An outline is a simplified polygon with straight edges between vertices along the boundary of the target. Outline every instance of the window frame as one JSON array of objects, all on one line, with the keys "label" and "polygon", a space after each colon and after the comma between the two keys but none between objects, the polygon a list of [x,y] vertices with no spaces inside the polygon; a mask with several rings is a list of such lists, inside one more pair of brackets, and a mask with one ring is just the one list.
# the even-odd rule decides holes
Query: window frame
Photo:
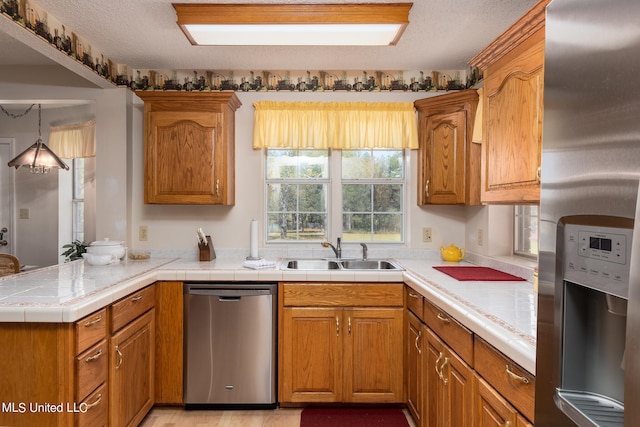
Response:
[{"label": "window frame", "polygon": [[[401,178],[342,179],[342,152],[347,150],[327,149],[328,155],[328,181],[326,199],[327,210],[326,231],[326,239],[314,240],[269,240],[269,196],[268,185],[276,183],[310,183],[315,181],[302,179],[268,179],[268,158],[270,149],[264,149],[264,171],[263,175],[265,200],[263,206],[263,220],[265,221],[264,236],[265,245],[299,244],[315,244],[325,241],[334,241],[339,237],[343,237],[343,217],[342,186],[344,182],[363,184],[401,184],[401,204],[399,214],[401,219],[400,236],[399,241],[353,240],[344,241],[350,243],[362,243],[378,245],[406,245],[408,229],[408,213],[407,209],[408,203],[408,181],[410,177],[408,168],[409,162],[409,149],[385,149],[389,151],[401,151],[403,173]],[[325,183],[324,180],[317,180],[318,183]],[[279,148],[273,150],[284,150]],[[302,148],[297,151],[304,151]],[[362,151],[367,149],[358,149]]]}]

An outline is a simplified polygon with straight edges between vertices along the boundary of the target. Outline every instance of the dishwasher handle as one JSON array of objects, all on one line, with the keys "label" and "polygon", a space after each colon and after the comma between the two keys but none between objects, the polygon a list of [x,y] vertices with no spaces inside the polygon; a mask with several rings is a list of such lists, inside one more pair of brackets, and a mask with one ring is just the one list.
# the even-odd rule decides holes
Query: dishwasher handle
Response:
[{"label": "dishwasher handle", "polygon": [[210,297],[215,296],[219,297],[219,301],[238,301],[245,296],[255,296],[272,295],[272,291],[268,289],[225,289],[201,287],[192,287],[188,289],[187,293],[191,295],[204,296]]}]

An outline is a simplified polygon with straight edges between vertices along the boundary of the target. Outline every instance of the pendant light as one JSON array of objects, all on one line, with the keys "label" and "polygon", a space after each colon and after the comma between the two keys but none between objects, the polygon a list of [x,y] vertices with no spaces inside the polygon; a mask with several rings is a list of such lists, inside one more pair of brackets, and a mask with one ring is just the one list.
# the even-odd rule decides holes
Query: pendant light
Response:
[{"label": "pendant light", "polygon": [[41,134],[41,104],[38,104],[38,137],[35,143],[28,148],[13,159],[8,162],[8,166],[17,168],[22,167],[29,167],[30,172],[36,174],[45,174],[49,173],[52,167],[61,168],[69,171],[69,166],[64,162],[43,142]]}]

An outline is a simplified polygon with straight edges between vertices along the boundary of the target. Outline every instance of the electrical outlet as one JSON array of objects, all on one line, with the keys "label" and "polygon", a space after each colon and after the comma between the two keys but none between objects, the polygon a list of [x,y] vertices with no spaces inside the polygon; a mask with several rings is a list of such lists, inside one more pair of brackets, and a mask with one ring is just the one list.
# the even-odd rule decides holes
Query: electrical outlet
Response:
[{"label": "electrical outlet", "polygon": [[422,232],[422,239],[424,243],[428,243],[432,241],[432,229],[429,227],[423,227]]},{"label": "electrical outlet", "polygon": [[140,226],[139,229],[139,240],[142,241],[148,241],[148,227],[146,226]]},{"label": "electrical outlet", "polygon": [[477,232],[477,245],[479,246],[483,246],[484,240],[484,234],[483,229],[478,229]]},{"label": "electrical outlet", "polygon": [[20,208],[19,211],[19,218],[22,219],[29,219],[30,217],[30,212],[29,208]]}]

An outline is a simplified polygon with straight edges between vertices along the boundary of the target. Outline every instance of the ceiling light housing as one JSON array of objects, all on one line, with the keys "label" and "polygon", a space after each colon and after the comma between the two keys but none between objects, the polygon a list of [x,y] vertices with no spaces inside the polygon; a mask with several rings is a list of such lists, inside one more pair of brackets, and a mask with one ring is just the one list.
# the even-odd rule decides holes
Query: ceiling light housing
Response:
[{"label": "ceiling light housing", "polygon": [[413,3],[301,4],[197,4],[173,3],[177,16],[177,23],[193,45],[216,45],[239,46],[253,45],[320,46],[380,46],[397,44],[409,21],[408,16]]}]

